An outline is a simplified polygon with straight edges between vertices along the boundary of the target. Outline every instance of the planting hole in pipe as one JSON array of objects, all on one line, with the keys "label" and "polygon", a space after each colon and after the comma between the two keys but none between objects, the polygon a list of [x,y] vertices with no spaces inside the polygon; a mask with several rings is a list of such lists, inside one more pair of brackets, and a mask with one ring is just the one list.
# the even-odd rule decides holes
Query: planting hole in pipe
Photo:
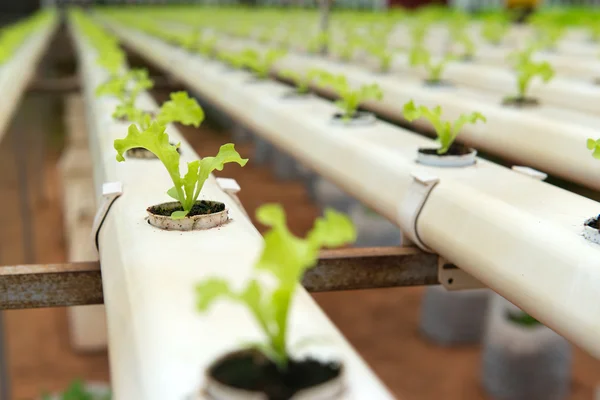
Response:
[{"label": "planting hole in pipe", "polygon": [[418,148],[417,162],[424,165],[438,167],[465,167],[475,164],[476,160],[477,151],[473,149],[457,143],[453,143],[445,154],[438,154],[438,148]]},{"label": "planting hole in pipe", "polygon": [[356,111],[351,117],[347,118],[344,117],[344,113],[335,113],[332,118],[332,122],[334,125],[349,126],[368,126],[374,124],[376,120],[375,116],[371,113],[368,112]]},{"label": "planting hole in pipe", "polygon": [[222,225],[228,221],[228,209],[225,208],[225,204],[220,202],[203,200],[197,200],[189,213],[184,217],[180,219],[175,219],[171,218],[171,213],[184,210],[180,202],[168,202],[148,207],[148,220],[149,224],[160,229],[169,230],[187,231],[208,229]]},{"label": "planting hole in pipe", "polygon": [[505,106],[517,108],[530,108],[539,106],[540,104],[539,100],[529,97],[507,97],[502,100],[502,105]]},{"label": "planting hole in pipe", "polygon": [[584,238],[591,242],[596,244],[600,244],[600,214],[599,216],[587,219],[584,224],[584,228],[583,233]]},{"label": "planting hole in pipe", "polygon": [[332,399],[339,399],[344,391],[343,366],[335,362],[324,362],[310,358],[299,360],[290,359],[286,369],[281,369],[271,360],[257,350],[249,349],[229,353],[217,360],[208,368],[205,391],[214,400],[238,400],[254,398],[285,399],[298,397],[325,400]]},{"label": "planting hole in pipe", "polygon": [[424,81],[424,86],[431,88],[436,88],[440,89],[445,88],[450,89],[454,88],[454,84],[450,82],[443,80],[436,79],[434,80],[428,79]]}]

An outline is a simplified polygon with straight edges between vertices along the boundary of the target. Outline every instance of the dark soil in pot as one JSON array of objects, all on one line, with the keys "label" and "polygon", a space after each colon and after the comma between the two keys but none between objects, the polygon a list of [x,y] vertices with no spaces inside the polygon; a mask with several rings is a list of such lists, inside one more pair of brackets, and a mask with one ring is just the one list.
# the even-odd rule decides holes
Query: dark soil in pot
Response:
[{"label": "dark soil in pot", "polygon": [[286,371],[279,370],[275,363],[256,350],[245,350],[228,354],[210,367],[207,374],[217,381],[228,386],[244,390],[264,393],[269,400],[288,400],[299,391],[320,385],[339,377],[342,372],[342,365],[335,363],[326,363],[310,358],[299,360],[290,360]]},{"label": "dark soil in pot", "polygon": [[[133,148],[126,151],[126,155],[128,158],[141,159],[157,159],[157,158],[153,153],[149,151],[144,148],[138,147],[134,148]],[[181,149],[177,147],[177,151],[180,155],[181,153]],[[171,143],[171,145],[176,145],[172,143]]]},{"label": "dark soil in pot", "polygon": [[522,108],[533,107],[539,106],[539,102],[536,98],[520,97],[509,97],[502,100],[502,105],[507,106],[518,108]]},{"label": "dark soil in pot", "polygon": [[[366,118],[369,118],[371,115],[371,113],[359,111],[357,111],[347,120],[351,121],[354,120],[358,120]],[[344,119],[344,113],[338,112],[333,115],[333,119],[339,121],[343,121]]]},{"label": "dark soil in pot", "polygon": [[436,155],[441,157],[448,156],[460,156],[464,155],[469,154],[474,150],[459,143],[453,143],[445,154],[437,154],[437,148],[422,148],[418,149],[418,153],[429,155]]},{"label": "dark soil in pot", "polygon": [[[114,119],[120,122],[129,123],[134,123],[125,116],[121,116]],[[151,119],[155,119],[157,114],[156,112],[146,111],[145,113],[150,115]]]},{"label": "dark soil in pot", "polygon": [[[203,200],[198,200],[194,205],[186,217],[191,217],[197,215],[206,215],[223,211],[225,208],[225,204],[220,202]],[[153,206],[147,208],[147,211],[153,214],[168,217],[175,211],[183,211],[183,208],[180,203],[167,203]]]},{"label": "dark soil in pot", "polygon": [[308,92],[299,92],[294,90],[292,91],[287,91],[281,96],[285,99],[303,99],[308,97],[312,93]]},{"label": "dark soil in pot", "polygon": [[428,87],[443,88],[451,88],[455,86],[451,83],[447,81],[443,80],[424,80],[424,85]]},{"label": "dark soil in pot", "polygon": [[600,230],[600,216],[596,216],[598,217],[595,217],[590,221],[585,224],[587,226],[595,229]]}]

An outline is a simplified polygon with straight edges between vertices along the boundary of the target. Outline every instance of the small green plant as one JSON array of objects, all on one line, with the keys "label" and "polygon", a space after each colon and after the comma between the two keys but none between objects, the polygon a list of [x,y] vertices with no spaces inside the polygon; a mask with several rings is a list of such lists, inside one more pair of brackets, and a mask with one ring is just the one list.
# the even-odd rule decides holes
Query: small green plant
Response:
[{"label": "small green plant", "polygon": [[457,30],[451,35],[455,43],[462,47],[462,52],[461,56],[464,60],[468,60],[473,58],[476,51],[476,47],[475,43],[471,38],[468,33],[466,29],[460,29],[462,30]]},{"label": "small green plant", "polygon": [[214,36],[206,38],[202,36],[197,45],[197,52],[206,57],[211,58],[215,56],[216,52],[216,48],[217,38]]},{"label": "small green plant", "polygon": [[386,47],[378,43],[372,43],[366,47],[367,52],[377,59],[379,62],[379,68],[380,72],[388,72],[391,66],[394,56],[394,52]]},{"label": "small green plant", "polygon": [[537,34],[538,40],[541,47],[546,50],[555,50],[559,40],[563,37],[566,31],[565,27],[561,25],[553,23],[538,23]]},{"label": "small green plant", "polygon": [[447,153],[457,137],[462,127],[468,123],[474,124],[478,121],[487,122],[486,118],[479,112],[474,112],[470,114],[461,114],[458,119],[452,123],[449,121],[442,121],[442,110],[440,106],[430,109],[424,106],[416,106],[412,100],[404,105],[403,112],[404,117],[410,122],[422,117],[428,120],[432,125],[437,135],[437,140],[441,146],[436,152],[441,155]]},{"label": "small green plant", "polygon": [[143,148],[153,153],[165,166],[174,185],[167,193],[168,195],[181,203],[183,211],[176,211],[171,214],[171,219],[180,219],[185,217],[191,210],[199,196],[205,182],[213,170],[222,170],[226,163],[235,162],[242,166],[247,163],[247,159],[242,159],[235,149],[233,144],[222,145],[216,157],[206,157],[200,160],[192,161],[187,164],[187,173],[182,177],[180,173],[180,156],[178,150],[179,144],[175,145],[170,144],[169,137],[165,130],[165,126],[153,121],[147,129],[140,131],[135,124],[130,124],[126,138],[114,140],[114,146],[117,152],[117,161],[121,162],[125,161],[124,154],[127,150],[134,148]]},{"label": "small green plant", "polygon": [[322,49],[327,47],[329,43],[329,36],[327,32],[319,32],[319,33],[309,38],[308,42],[306,44],[306,48],[308,53],[313,54],[319,53]]},{"label": "small green plant", "polygon": [[445,54],[436,62],[428,51],[422,47],[413,47],[409,55],[409,62],[412,67],[423,66],[427,72],[428,76],[425,82],[432,84],[438,84],[442,82],[441,78],[444,70],[448,63],[458,58],[455,55],[450,53]]},{"label": "small green plant", "polygon": [[342,119],[346,121],[354,117],[360,104],[369,99],[381,100],[383,97],[383,93],[380,87],[376,84],[365,84],[356,89],[351,86],[344,75],[334,75],[324,71],[316,72],[315,70],[315,75],[318,74],[318,81],[320,85],[326,86],[331,88],[337,93],[339,100],[335,103],[343,112]]},{"label": "small green plant", "polygon": [[[196,286],[197,306],[201,312],[206,312],[217,300],[226,299],[243,304],[252,315],[267,339],[266,343],[255,346],[274,362],[282,371],[286,368],[290,359],[288,337],[290,307],[299,284],[305,272],[316,264],[321,247],[336,247],[353,242],[356,238],[356,232],[349,218],[333,210],[326,210],[324,216],[317,219],[312,229],[304,239],[294,236],[287,227],[285,213],[281,206],[274,204],[267,204],[258,209],[256,215],[259,222],[272,228],[264,236],[265,243],[261,256],[255,266],[255,276],[240,290],[233,289],[226,280],[218,278],[207,279]],[[276,280],[274,289],[264,284],[261,278],[264,273],[272,275]]]},{"label": "small green plant", "polygon": [[273,64],[279,59],[285,56],[286,52],[280,49],[270,49],[265,52],[260,52],[253,49],[247,49],[242,52],[242,57],[244,60],[244,65],[252,71],[258,79],[268,79]]},{"label": "small green plant", "polygon": [[339,59],[345,62],[348,62],[352,60],[355,54],[357,49],[361,46],[363,40],[359,37],[354,35],[347,35],[346,39],[341,43],[335,45],[335,52]]},{"label": "small green plant", "polygon": [[500,45],[502,41],[509,29],[509,25],[506,21],[497,19],[489,19],[484,22],[481,31],[481,33],[485,40],[489,43],[496,46]]},{"label": "small green plant", "polygon": [[541,78],[544,83],[549,82],[554,76],[554,70],[550,64],[546,61],[537,62],[532,60],[533,56],[533,51],[530,47],[524,50],[515,52],[508,56],[514,63],[514,69],[517,75],[517,96],[510,96],[505,99],[505,102],[517,101],[517,102],[526,100],[528,90],[533,79],[538,76]]},{"label": "small green plant", "polygon": [[314,79],[316,77],[320,76],[321,71],[314,69],[312,69],[307,72],[303,73],[291,70],[284,70],[278,73],[280,77],[292,81],[296,87],[296,92],[299,94],[307,94],[310,90],[310,84]]},{"label": "small green plant", "polygon": [[587,147],[588,149],[593,151],[592,156],[597,159],[600,159],[600,139],[596,139],[596,140],[590,138],[588,139],[587,140]]},{"label": "small green plant", "polygon": [[51,400],[55,399],[62,400],[111,400],[111,394],[109,393],[105,395],[98,395],[91,392],[87,390],[85,386],[83,381],[78,379],[72,382],[64,392],[58,397],[54,397],[47,393],[42,395],[42,400]]}]

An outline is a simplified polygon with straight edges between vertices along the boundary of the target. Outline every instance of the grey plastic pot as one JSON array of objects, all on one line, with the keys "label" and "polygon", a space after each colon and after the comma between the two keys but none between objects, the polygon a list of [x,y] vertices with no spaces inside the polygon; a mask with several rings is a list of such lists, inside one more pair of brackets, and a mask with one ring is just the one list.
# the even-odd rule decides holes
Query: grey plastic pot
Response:
[{"label": "grey plastic pot", "polygon": [[483,335],[490,291],[486,289],[476,289],[456,291],[448,291],[442,285],[437,286],[429,286],[425,290],[421,305],[420,324],[420,332],[430,340],[438,344],[447,346],[479,343]]},{"label": "grey plastic pot", "polygon": [[[345,388],[344,375],[342,374],[337,378],[323,384],[302,390],[289,399],[291,400],[341,400],[345,398]],[[264,394],[249,391],[225,385],[208,376],[206,382],[206,386],[204,391],[207,395],[207,399],[214,400],[269,400]]]},{"label": "grey plastic pot", "polygon": [[442,156],[435,154],[426,154],[419,152],[417,154],[417,162],[424,165],[438,167],[444,167],[448,168],[457,167],[464,167],[469,166],[475,164],[477,152],[475,150],[471,150],[468,154],[460,155],[461,156],[451,155]]},{"label": "grey plastic pot", "polygon": [[482,384],[488,394],[495,400],[560,400],[568,397],[571,377],[572,350],[570,344],[562,337],[542,324],[531,327],[523,326],[509,320],[506,315],[508,311],[520,311],[517,307],[495,293],[491,301],[489,317],[487,322],[482,357]]},{"label": "grey plastic pot", "polygon": [[276,178],[282,181],[289,181],[297,179],[301,177],[301,173],[300,171],[298,162],[292,157],[287,153],[274,148],[273,151],[271,160],[274,173]]},{"label": "grey plastic pot", "polygon": [[252,160],[254,164],[261,165],[267,163],[271,160],[273,153],[274,149],[273,145],[266,140],[260,137],[256,136],[254,138],[254,156]]},{"label": "grey plastic pot", "polygon": [[348,195],[335,185],[322,177],[318,176],[315,181],[314,186],[316,201],[323,212],[327,208],[332,208],[340,212],[348,213],[351,206],[357,203],[357,200]]},{"label": "grey plastic pot", "polygon": [[[169,216],[157,215],[147,210],[149,224],[155,227],[165,230],[188,231],[208,229],[222,225],[228,221],[228,210],[226,207],[223,211],[201,215],[187,216],[181,219],[174,220]],[[170,207],[176,208],[180,206],[180,202],[166,202],[159,205],[165,208]]]},{"label": "grey plastic pot", "polygon": [[398,227],[390,222],[385,218],[359,203],[350,206],[349,215],[357,229],[357,239],[355,242],[355,247],[397,246],[401,244],[401,233]]}]

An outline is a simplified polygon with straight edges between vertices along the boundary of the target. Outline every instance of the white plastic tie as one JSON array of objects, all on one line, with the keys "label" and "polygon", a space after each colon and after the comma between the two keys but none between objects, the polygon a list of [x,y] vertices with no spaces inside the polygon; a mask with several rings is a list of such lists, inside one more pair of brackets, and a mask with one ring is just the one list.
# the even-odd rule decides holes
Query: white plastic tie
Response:
[{"label": "white plastic tie", "polygon": [[102,201],[96,212],[92,229],[92,240],[97,250],[99,249],[98,236],[100,230],[112,205],[118,197],[122,196],[123,190],[123,186],[121,182],[105,182],[102,187]]},{"label": "white plastic tie", "polygon": [[404,235],[417,246],[424,251],[434,253],[421,240],[417,231],[417,221],[423,207],[431,191],[440,180],[437,176],[421,172],[412,173],[413,180],[404,198],[401,202],[399,208],[399,223]]}]

